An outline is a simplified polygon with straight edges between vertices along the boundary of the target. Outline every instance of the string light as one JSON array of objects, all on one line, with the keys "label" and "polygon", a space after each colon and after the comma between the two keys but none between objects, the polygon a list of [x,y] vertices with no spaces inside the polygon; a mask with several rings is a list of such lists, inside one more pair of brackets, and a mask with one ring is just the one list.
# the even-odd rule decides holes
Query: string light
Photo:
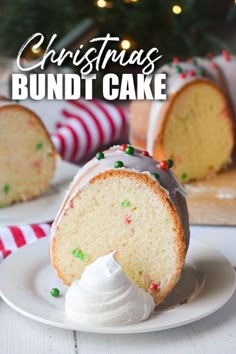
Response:
[{"label": "string light", "polygon": [[42,48],[37,46],[32,45],[34,46],[31,47],[31,50],[34,54],[38,54],[42,52]]},{"label": "string light", "polygon": [[178,15],[182,12],[182,8],[178,5],[174,5],[172,9],[173,13],[177,15]]},{"label": "string light", "polygon": [[131,46],[131,42],[127,39],[123,39],[120,44],[121,48],[125,50],[128,50]]},{"label": "string light", "polygon": [[[140,1],[138,0],[122,0],[126,3],[134,3]],[[235,1],[236,1],[236,0],[235,0]]]},{"label": "string light", "polygon": [[98,0],[97,2],[97,6],[101,8],[103,8],[107,7],[107,2],[104,0]]}]

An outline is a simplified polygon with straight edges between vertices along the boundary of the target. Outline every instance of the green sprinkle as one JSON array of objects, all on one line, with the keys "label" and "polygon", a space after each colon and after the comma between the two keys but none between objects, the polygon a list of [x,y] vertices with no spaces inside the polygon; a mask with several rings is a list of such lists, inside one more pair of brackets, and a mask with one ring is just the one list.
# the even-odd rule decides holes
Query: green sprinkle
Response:
[{"label": "green sprinkle", "polygon": [[160,175],[157,173],[151,173],[151,174],[155,179],[159,180],[160,179]]},{"label": "green sprinkle", "polygon": [[196,58],[194,58],[193,57],[192,62],[196,67],[198,64],[198,62]]},{"label": "green sprinkle", "polygon": [[79,249],[77,248],[72,251],[72,255],[78,258],[83,261],[84,260],[85,260],[89,257]]},{"label": "green sprinkle", "polygon": [[174,165],[174,164],[173,160],[169,159],[167,159],[169,169],[170,167],[171,169]]},{"label": "green sprinkle", "polygon": [[184,172],[181,177],[182,180],[184,180],[188,177],[187,173]]},{"label": "green sprinkle", "polygon": [[202,76],[206,75],[205,74],[205,73],[204,69],[200,68],[199,69],[199,74]]},{"label": "green sprinkle", "polygon": [[183,70],[182,69],[180,66],[176,66],[176,72],[178,73],[182,73]]},{"label": "green sprinkle", "polygon": [[168,67],[172,67],[173,66],[172,63],[168,63],[168,65],[167,63]]},{"label": "green sprinkle", "polygon": [[105,156],[103,152],[98,152],[96,155],[96,159],[99,160],[104,159]]},{"label": "green sprinkle", "polygon": [[129,200],[127,199],[126,199],[121,203],[122,207],[127,208],[131,207],[131,204]]},{"label": "green sprinkle", "polygon": [[125,153],[129,155],[133,155],[134,153],[134,148],[131,146],[127,146],[125,150]]},{"label": "green sprinkle", "polygon": [[185,120],[183,121],[186,121],[190,119],[190,115],[188,114],[186,114],[183,119]]},{"label": "green sprinkle", "polygon": [[41,141],[37,143],[36,146],[36,150],[41,150],[43,147],[43,142]]},{"label": "green sprinkle", "polygon": [[5,184],[3,187],[3,191],[5,194],[9,194],[11,188],[9,184]]},{"label": "green sprinkle", "polygon": [[52,288],[50,292],[53,297],[58,297],[60,294],[60,292],[58,288]]},{"label": "green sprinkle", "polygon": [[124,167],[124,165],[122,161],[116,161],[114,164],[114,168],[120,168]]}]

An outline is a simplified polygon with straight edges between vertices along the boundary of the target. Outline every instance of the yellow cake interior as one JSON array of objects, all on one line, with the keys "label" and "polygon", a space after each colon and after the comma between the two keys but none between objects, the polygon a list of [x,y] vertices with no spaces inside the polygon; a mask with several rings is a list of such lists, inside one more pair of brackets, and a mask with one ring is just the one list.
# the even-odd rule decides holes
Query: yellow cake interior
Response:
[{"label": "yellow cake interior", "polygon": [[52,241],[52,262],[59,275],[68,286],[74,280],[79,278],[87,265],[94,261],[99,256],[107,254],[113,250],[117,251],[116,257],[122,266],[127,275],[133,279],[137,285],[150,292],[150,282],[160,284],[160,290],[152,294],[157,304],[160,302],[175,284],[184,261],[185,255],[185,250],[182,227],[177,213],[167,198],[166,194],[156,182],[149,176],[150,184],[146,184],[147,175],[143,176],[134,172],[127,172],[117,171],[111,175],[103,173],[91,183],[82,189],[73,200],[62,219],[56,227]]},{"label": "yellow cake interior", "polygon": [[0,207],[4,207],[18,201],[25,201],[36,196],[47,188],[54,172],[54,151],[48,135],[36,116],[30,111],[16,105],[0,108],[0,199]]},{"label": "yellow cake interior", "polygon": [[163,150],[166,158],[170,158],[174,160],[174,173],[184,182],[195,180],[202,179],[215,172],[219,171],[230,160],[230,156],[233,148],[233,140],[232,125],[230,119],[228,108],[228,103],[220,91],[210,83],[200,81],[193,84],[187,85],[174,97],[167,114],[162,139]]}]

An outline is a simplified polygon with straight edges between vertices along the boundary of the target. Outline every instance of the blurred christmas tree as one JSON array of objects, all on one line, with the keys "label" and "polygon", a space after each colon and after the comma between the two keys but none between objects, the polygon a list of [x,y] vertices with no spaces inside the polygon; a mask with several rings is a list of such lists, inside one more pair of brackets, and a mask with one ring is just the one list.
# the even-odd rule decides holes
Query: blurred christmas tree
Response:
[{"label": "blurred christmas tree", "polygon": [[20,47],[29,36],[36,32],[42,32],[48,40],[53,33],[57,33],[60,37],[66,34],[85,18],[92,18],[96,22],[99,34],[111,33],[121,38],[121,48],[129,49],[129,47],[137,49],[141,48],[148,49],[154,46],[158,47],[166,61],[172,57],[177,56],[185,58],[194,55],[203,55],[210,51],[217,52],[226,46],[224,39],[226,29],[230,33],[235,32],[235,0],[107,0],[86,1],[78,0],[1,0],[0,5],[0,48],[4,55],[15,56]]}]

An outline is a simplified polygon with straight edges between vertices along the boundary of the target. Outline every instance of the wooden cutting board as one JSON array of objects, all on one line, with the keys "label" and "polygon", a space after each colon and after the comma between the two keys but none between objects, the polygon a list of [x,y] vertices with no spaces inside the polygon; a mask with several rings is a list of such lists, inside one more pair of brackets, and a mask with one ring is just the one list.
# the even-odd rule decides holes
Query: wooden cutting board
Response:
[{"label": "wooden cutting board", "polygon": [[187,198],[187,202],[189,210],[190,222],[192,224],[219,225],[236,225],[236,165],[233,168],[209,179],[205,181],[191,183],[186,185],[188,195]]}]

